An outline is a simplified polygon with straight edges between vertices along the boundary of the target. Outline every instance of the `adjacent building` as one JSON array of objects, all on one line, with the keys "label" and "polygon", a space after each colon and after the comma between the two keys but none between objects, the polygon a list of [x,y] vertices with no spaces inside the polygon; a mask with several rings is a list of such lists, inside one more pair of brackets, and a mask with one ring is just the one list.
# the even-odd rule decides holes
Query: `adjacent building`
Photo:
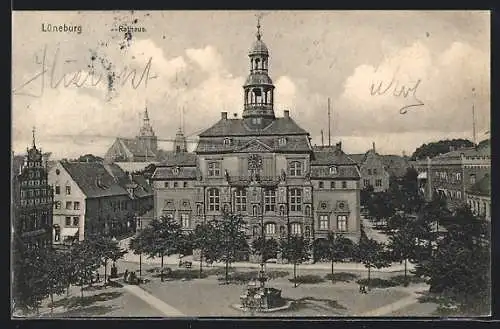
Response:
[{"label": "adjacent building", "polygon": [[484,216],[486,220],[491,220],[491,179],[489,174],[485,174],[485,176],[469,188],[466,191],[466,201],[469,206],[474,214],[480,216]]},{"label": "adjacent building", "polygon": [[491,149],[489,144],[484,144],[481,146],[453,150],[447,153],[439,155],[435,157],[416,161],[414,165],[419,174],[418,178],[421,193],[429,200],[438,194],[445,198],[450,209],[454,209],[468,201],[467,192],[474,190],[473,186],[487,176],[489,177],[491,169]]},{"label": "adjacent building", "polygon": [[29,248],[36,247],[47,247],[52,245],[52,218],[53,192],[51,187],[48,182],[46,162],[44,158],[41,150],[36,147],[34,131],[33,132],[33,144],[24,157],[16,157],[13,155],[11,172],[12,174],[12,231],[15,239],[21,239],[24,244]]},{"label": "adjacent building", "polygon": [[155,192],[155,216],[171,216],[179,220],[183,228],[192,229],[198,224],[221,216],[224,211],[240,214],[248,224],[246,235],[251,239],[261,235],[261,223],[263,223],[266,237],[280,238],[292,234],[302,235],[310,239],[322,238],[330,231],[343,233],[347,236],[358,237],[360,229],[360,174],[356,163],[342,151],[341,142],[330,148],[312,147],[308,132],[298,125],[286,109],[281,117],[277,117],[274,108],[274,84],[269,75],[269,52],[261,37],[259,26],[257,36],[249,53],[250,71],[243,88],[243,108],[242,117],[228,117],[227,112],[222,112],[220,120],[200,134],[198,145],[193,153],[186,152],[185,148],[176,145],[169,159],[158,165],[152,178]]},{"label": "adjacent building", "polygon": [[361,187],[364,188],[371,186],[374,188],[374,192],[380,192],[387,191],[389,187],[391,177],[396,178],[403,177],[410,165],[406,157],[403,157],[395,155],[382,155],[376,152],[375,143],[373,143],[373,147],[364,154],[351,154],[348,156],[357,163],[360,169],[361,177]]},{"label": "adjacent building", "polygon": [[54,243],[59,244],[72,241],[76,239],[81,241],[90,234],[103,233],[117,238],[131,234],[135,232],[137,223],[137,217],[153,208],[153,194],[152,187],[140,176],[127,173],[114,164],[105,164],[98,162],[78,162],[60,161],[49,171],[49,182],[54,190],[54,207],[53,211],[54,233]]}]

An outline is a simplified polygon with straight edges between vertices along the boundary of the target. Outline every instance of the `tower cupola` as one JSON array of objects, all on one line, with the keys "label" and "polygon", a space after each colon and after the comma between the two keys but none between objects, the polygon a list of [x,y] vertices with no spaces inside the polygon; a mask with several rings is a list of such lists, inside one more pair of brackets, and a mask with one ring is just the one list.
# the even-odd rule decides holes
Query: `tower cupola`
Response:
[{"label": "tower cupola", "polygon": [[260,29],[260,17],[258,20],[256,38],[248,54],[250,61],[250,70],[249,75],[243,87],[244,91],[244,106],[243,117],[249,124],[249,126],[261,126],[275,119],[273,106],[274,96],[274,87],[272,79],[268,76],[269,62],[269,52],[267,47],[263,41]]}]

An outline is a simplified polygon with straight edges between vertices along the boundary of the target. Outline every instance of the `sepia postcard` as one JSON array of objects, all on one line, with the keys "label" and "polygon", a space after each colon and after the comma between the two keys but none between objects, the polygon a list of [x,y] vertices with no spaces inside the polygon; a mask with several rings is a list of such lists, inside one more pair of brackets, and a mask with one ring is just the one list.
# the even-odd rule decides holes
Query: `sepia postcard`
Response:
[{"label": "sepia postcard", "polygon": [[491,315],[490,241],[491,219],[490,72],[490,11],[169,11],[13,11],[12,20],[11,269],[11,315],[13,319],[123,317],[163,318],[204,317],[329,317],[475,317]]}]

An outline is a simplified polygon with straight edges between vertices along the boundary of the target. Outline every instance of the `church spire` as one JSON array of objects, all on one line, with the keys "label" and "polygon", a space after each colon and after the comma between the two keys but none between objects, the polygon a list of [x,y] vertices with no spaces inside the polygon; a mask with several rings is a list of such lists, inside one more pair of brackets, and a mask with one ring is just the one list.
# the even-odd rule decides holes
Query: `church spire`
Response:
[{"label": "church spire", "polygon": [[257,18],[257,32],[256,34],[257,40],[261,40],[261,34],[260,29],[261,27],[260,22],[262,15],[258,15]]}]

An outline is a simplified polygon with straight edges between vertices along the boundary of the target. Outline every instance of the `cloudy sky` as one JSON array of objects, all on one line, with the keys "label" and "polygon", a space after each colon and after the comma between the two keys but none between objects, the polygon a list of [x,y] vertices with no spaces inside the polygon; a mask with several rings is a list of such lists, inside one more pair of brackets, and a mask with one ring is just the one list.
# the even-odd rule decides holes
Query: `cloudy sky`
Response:
[{"label": "cloudy sky", "polygon": [[[154,129],[160,138],[171,139],[180,125],[183,108],[185,130],[193,141],[198,133],[218,120],[222,111],[241,115],[243,99],[242,87],[249,69],[248,50],[255,39],[257,11],[140,11],[136,12],[13,12],[13,114],[12,145],[14,152],[23,152],[31,142],[32,127],[36,126],[37,144],[57,158],[77,156],[86,153],[103,154],[113,141],[113,136],[132,137],[138,133],[141,114],[147,104]],[[478,141],[488,137],[490,122],[490,17],[488,12],[402,11],[263,11],[262,26],[263,40],[270,50],[270,74],[275,84],[275,112],[280,117],[287,108],[295,120],[310,133],[314,143],[321,144],[321,129],[328,142],[327,99],[331,98],[332,118],[332,143],[341,140],[345,151],[351,153],[365,152],[375,141],[378,152],[389,154],[411,153],[423,143],[444,138],[472,138],[472,107],[474,103]],[[81,32],[42,32],[42,23],[46,30],[50,25],[81,25]],[[121,24],[143,28],[144,32],[132,32],[129,37],[117,30]],[[115,74],[114,83],[108,84],[108,74]],[[166,141],[162,146],[169,150],[170,144]]]}]

